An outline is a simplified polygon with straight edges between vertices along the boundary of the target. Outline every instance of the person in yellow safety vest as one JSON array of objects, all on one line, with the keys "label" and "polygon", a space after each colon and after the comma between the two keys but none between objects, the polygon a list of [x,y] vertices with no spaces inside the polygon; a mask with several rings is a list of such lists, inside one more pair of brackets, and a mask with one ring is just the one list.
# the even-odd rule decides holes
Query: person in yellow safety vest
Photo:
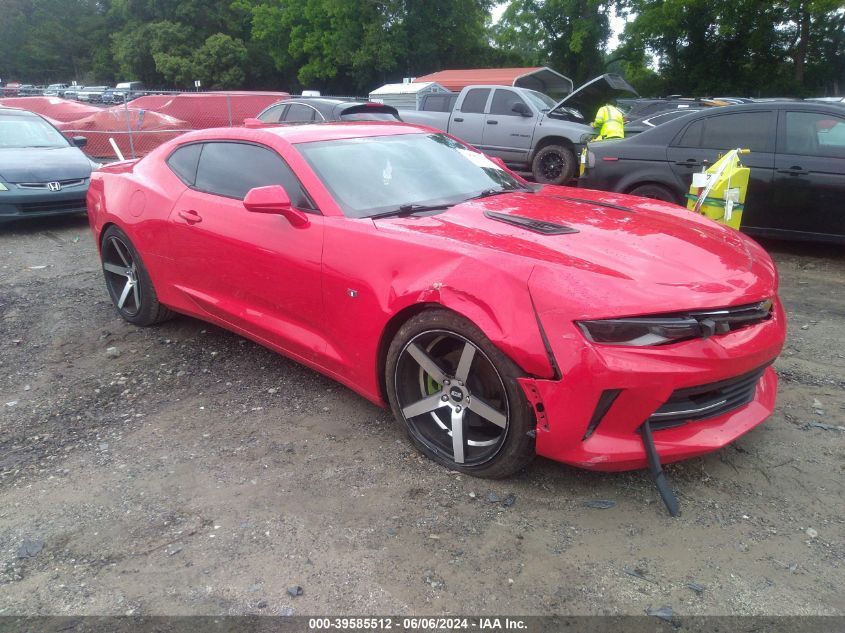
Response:
[{"label": "person in yellow safety vest", "polygon": [[615,139],[619,139],[624,138],[624,115],[619,109],[612,105],[608,104],[599,108],[596,114],[595,120],[591,123],[592,127],[596,128],[600,131],[594,140]]}]

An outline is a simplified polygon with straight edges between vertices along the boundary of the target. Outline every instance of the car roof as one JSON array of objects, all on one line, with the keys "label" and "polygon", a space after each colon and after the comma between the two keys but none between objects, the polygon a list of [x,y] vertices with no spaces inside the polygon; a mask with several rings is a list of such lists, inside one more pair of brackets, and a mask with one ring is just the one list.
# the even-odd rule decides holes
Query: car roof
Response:
[{"label": "car roof", "polygon": [[311,142],[367,137],[425,133],[427,131],[414,125],[400,123],[373,121],[360,122],[329,122],[318,125],[283,126],[264,129],[267,133],[274,134],[293,144]]},{"label": "car roof", "polygon": [[0,115],[7,116],[35,117],[38,117],[39,115],[19,108],[15,108],[6,106],[0,106]]},{"label": "car roof", "polygon": [[[665,122],[655,127],[644,131],[630,138],[630,144],[656,144],[660,145],[670,142],[683,127],[699,118],[704,118],[731,113],[748,113],[777,110],[796,110],[811,111],[843,115],[843,104],[800,101],[771,101],[742,104],[734,104],[716,107],[708,107],[670,121]],[[628,138],[620,141],[628,145]]]},{"label": "car roof", "polygon": [[350,98],[307,97],[292,97],[290,98],[282,99],[265,108],[262,113],[271,108],[281,105],[299,103],[313,107],[322,114],[330,115],[335,107],[342,104],[352,106],[358,104],[366,103],[366,101],[361,101]]},{"label": "car roof", "polygon": [[269,142],[268,136],[272,135],[281,139],[287,143],[294,144],[357,138],[409,134],[422,134],[440,131],[427,129],[419,126],[398,122],[384,121],[363,121],[359,122],[328,122],[317,125],[309,124],[277,126],[257,128],[213,128],[189,132],[174,139],[173,144],[178,145],[193,142],[200,142],[213,140],[241,142],[260,141]]}]

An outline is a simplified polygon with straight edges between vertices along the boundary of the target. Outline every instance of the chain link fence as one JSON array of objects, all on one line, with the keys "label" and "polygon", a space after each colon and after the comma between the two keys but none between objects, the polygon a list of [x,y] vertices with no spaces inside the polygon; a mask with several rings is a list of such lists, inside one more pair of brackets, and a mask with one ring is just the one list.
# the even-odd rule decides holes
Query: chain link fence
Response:
[{"label": "chain link fence", "polygon": [[231,127],[244,126],[244,119],[253,118],[270,105],[289,98],[289,94],[281,92],[172,92],[143,95],[127,102],[111,106],[91,104],[88,114],[78,119],[58,123],[57,127],[68,137],[83,136],[87,139],[85,150],[88,155],[97,160],[121,158],[140,158],[160,145],[188,131],[219,127]]},{"label": "chain link fence", "polygon": [[[282,92],[237,91],[219,92],[146,91],[139,96],[132,92],[127,93],[110,89],[102,93],[85,94],[81,99],[74,86],[67,96],[31,95],[0,96],[0,106],[20,108],[42,115],[52,123],[68,138],[84,136],[87,140],[84,150],[92,159],[102,162],[142,157],[160,145],[189,131],[220,127],[243,127],[246,119],[253,119],[270,106],[290,98],[301,96]],[[368,101],[368,97],[330,96],[324,95],[320,98]]]}]

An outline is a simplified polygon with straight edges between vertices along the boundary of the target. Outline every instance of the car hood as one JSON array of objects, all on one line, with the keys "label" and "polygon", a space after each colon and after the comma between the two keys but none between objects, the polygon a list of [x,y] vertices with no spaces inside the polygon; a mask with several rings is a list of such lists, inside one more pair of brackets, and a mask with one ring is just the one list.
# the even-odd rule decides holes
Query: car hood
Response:
[{"label": "car hood", "polygon": [[[496,257],[503,252],[548,273],[558,287],[583,286],[583,296],[593,295],[592,306],[598,299],[617,310],[639,310],[657,300],[664,310],[731,304],[736,298],[757,292],[772,292],[776,282],[776,270],[767,255],[743,235],[676,206],[652,200],[623,195],[547,186],[543,192],[506,194],[460,204],[440,214],[424,217],[385,218],[374,221],[380,230],[394,229],[439,237],[454,243],[446,248],[455,252],[472,252],[473,257]],[[515,216],[540,221],[574,230],[568,233],[547,235],[509,223]],[[596,298],[597,289],[620,288],[620,293]],[[500,260],[499,267],[509,266],[505,260]]]},{"label": "car hood", "polygon": [[609,102],[621,97],[640,96],[620,75],[609,73],[592,79],[565,97],[549,111],[553,113],[561,108],[575,108],[588,120],[592,120],[599,108]]},{"label": "car hood", "polygon": [[91,172],[91,162],[78,148],[71,146],[57,148],[20,148],[0,149],[0,179],[10,183],[29,182],[44,182],[85,178],[89,177]]}]

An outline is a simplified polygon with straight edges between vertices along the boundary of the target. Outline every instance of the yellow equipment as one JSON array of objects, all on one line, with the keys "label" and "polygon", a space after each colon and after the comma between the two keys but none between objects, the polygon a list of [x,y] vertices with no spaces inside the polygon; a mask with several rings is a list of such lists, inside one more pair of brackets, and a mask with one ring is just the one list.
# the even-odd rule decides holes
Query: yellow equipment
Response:
[{"label": "yellow equipment", "polygon": [[738,148],[729,151],[705,171],[694,174],[689,192],[686,196],[688,209],[736,229],[740,228],[748,184],[750,170],[740,162],[739,154],[748,154],[750,150]]}]

